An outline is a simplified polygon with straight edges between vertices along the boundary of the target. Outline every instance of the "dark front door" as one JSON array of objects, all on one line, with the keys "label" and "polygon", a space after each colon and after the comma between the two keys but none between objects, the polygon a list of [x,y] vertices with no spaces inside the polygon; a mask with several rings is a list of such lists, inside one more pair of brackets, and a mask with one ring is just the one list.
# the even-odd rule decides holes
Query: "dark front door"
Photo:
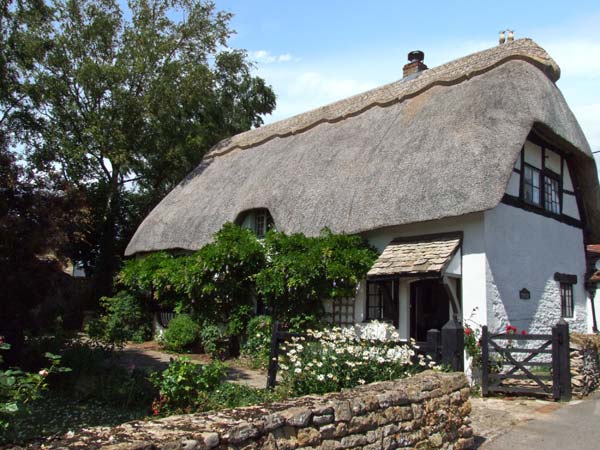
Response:
[{"label": "dark front door", "polygon": [[440,279],[433,279],[431,280],[422,280],[411,283],[410,296],[410,336],[417,341],[426,341],[427,330],[436,329],[440,330],[449,321],[449,311],[450,305],[448,295]]},{"label": "dark front door", "polygon": [[384,321],[392,323],[397,329],[399,318],[398,283],[396,279],[389,279],[387,280],[367,281],[367,320],[377,320]]}]

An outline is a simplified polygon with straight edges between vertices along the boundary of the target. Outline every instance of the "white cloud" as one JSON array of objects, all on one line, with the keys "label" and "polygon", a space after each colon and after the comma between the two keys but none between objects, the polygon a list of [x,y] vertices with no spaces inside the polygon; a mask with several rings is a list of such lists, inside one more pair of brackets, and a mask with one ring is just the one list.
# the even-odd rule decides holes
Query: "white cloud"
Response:
[{"label": "white cloud", "polygon": [[278,55],[274,55],[270,52],[266,50],[258,50],[256,51],[249,52],[249,57],[259,63],[266,64],[274,63],[279,62],[289,62],[295,60],[290,53],[286,53]]},{"label": "white cloud", "polygon": [[596,40],[586,40],[579,38],[579,39],[555,41],[549,41],[544,46],[547,51],[555,60],[561,68],[561,72],[569,77],[580,76],[588,78],[600,78],[600,43]]}]

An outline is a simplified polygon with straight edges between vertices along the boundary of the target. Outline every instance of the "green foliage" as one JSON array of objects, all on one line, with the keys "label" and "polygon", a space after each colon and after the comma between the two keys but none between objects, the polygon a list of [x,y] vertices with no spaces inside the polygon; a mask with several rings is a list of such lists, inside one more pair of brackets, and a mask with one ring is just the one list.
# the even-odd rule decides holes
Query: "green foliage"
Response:
[{"label": "green foliage", "polygon": [[223,355],[227,348],[228,342],[226,334],[215,324],[207,321],[203,323],[200,329],[200,339],[205,352],[218,359]]},{"label": "green foliage", "polygon": [[312,238],[299,234],[286,235],[275,231],[269,231],[265,240],[265,249],[269,263],[256,277],[257,290],[271,308],[275,316],[283,320],[303,314],[310,314],[320,310],[324,299],[354,296],[356,285],[365,275],[377,257],[376,251],[366,245],[360,237],[348,235],[331,233],[328,229],[324,229],[320,236]]},{"label": "green foliage", "polygon": [[105,312],[99,320],[91,322],[88,326],[86,332],[92,337],[121,347],[126,341],[143,342],[151,337],[151,315],[147,307],[144,303],[140,302],[132,295],[122,290],[112,297],[102,297],[99,302],[104,308]]},{"label": "green foliage", "polygon": [[[110,346],[100,345],[94,342],[71,339],[63,343],[61,353],[63,364],[73,370],[59,376],[51,375],[45,378],[50,381],[48,390],[28,404],[27,414],[18,414],[13,419],[14,425],[4,438],[6,442],[21,443],[29,439],[72,431],[76,431],[81,427],[116,425],[128,420],[141,419],[148,414],[150,404],[156,396],[156,391],[147,379],[147,374],[139,370],[123,367],[117,364]],[[45,343],[54,346],[53,342]]]},{"label": "green foliage", "polygon": [[[27,414],[29,403],[39,398],[42,391],[48,388],[47,378],[50,374],[60,372],[68,372],[70,369],[66,367],[61,367],[61,360],[60,356],[50,353],[44,355],[51,365],[42,369],[37,373],[30,373],[14,367],[0,371],[0,441],[4,440],[5,434],[11,432],[10,428],[17,414]],[[0,336],[0,351],[10,349],[10,344],[6,343]],[[3,364],[3,358],[0,354],[0,364]]]},{"label": "green foliage", "polygon": [[150,375],[150,380],[159,392],[159,398],[154,401],[152,408],[155,415],[184,411],[190,412],[203,403],[205,398],[202,394],[213,391],[220,385],[226,374],[226,368],[220,361],[213,361],[210,365],[200,366],[192,362],[189,358],[181,357],[171,361],[168,368],[160,374],[156,372]]},{"label": "green foliage", "polygon": [[25,149],[28,161],[40,175],[54,177],[58,190],[83,192],[93,220],[78,229],[85,237],[77,248],[80,257],[90,269],[110,280],[124,246],[144,215],[178,182],[198,164],[205,152],[221,139],[262,124],[262,115],[272,112],[276,96],[263,80],[253,75],[245,52],[228,46],[230,13],[216,11],[214,3],[201,0],[132,0],[128,2],[85,0],[48,0],[44,1],[2,2],[2,48],[0,88],[0,126],[10,114],[22,132],[14,140],[19,149]]},{"label": "green foliage", "polygon": [[249,321],[247,328],[247,339],[242,349],[242,353],[250,358],[253,366],[257,368],[260,367],[267,368],[268,362],[272,329],[272,318],[269,316],[256,316]]},{"label": "green foliage", "polygon": [[237,408],[282,400],[281,392],[254,388],[246,385],[234,383],[223,383],[211,393],[207,409]]},{"label": "green foliage", "polygon": [[321,321],[321,317],[317,316],[314,314],[303,313],[293,317],[289,318],[289,331],[296,333],[302,333],[309,329],[317,330],[323,328],[325,325],[325,323]]},{"label": "green foliage", "polygon": [[162,308],[180,310],[185,309],[187,269],[192,259],[189,255],[176,257],[166,252],[156,252],[141,258],[137,258],[126,261],[118,277],[118,281],[128,290],[140,298],[147,297],[157,302]]},{"label": "green foliage", "polygon": [[214,241],[204,246],[194,255],[192,264],[188,268],[186,290],[191,300],[193,309],[203,316],[216,322],[227,323],[234,313],[240,314],[240,306],[251,306],[254,287],[254,277],[265,266],[266,261],[263,247],[252,231],[227,222],[214,237]]},{"label": "green foliage", "polygon": [[464,343],[465,351],[468,356],[472,358],[471,364],[473,368],[480,367],[482,362],[481,355],[481,342],[480,344],[481,332],[479,328],[467,326],[464,330]]},{"label": "green foliage", "polygon": [[[296,330],[319,326],[316,311],[320,310],[324,299],[355,295],[356,284],[364,277],[378,254],[359,237],[333,234],[326,228],[319,237],[307,237],[301,234],[288,235],[270,229],[263,244],[251,231],[227,222],[214,237],[214,241],[192,254],[177,257],[161,252],[127,262],[119,276],[120,284],[141,302],[150,295],[163,306],[173,307],[178,311],[188,311],[199,324],[205,322],[227,324],[227,336],[237,339],[242,335],[251,316],[253,295],[259,294],[270,307],[275,318],[289,323]],[[223,338],[210,324],[202,327],[204,347],[210,353],[220,353],[214,344]]]},{"label": "green foliage", "polygon": [[227,335],[231,337],[239,337],[243,336],[246,332],[247,326],[253,315],[253,310],[252,306],[248,305],[240,305],[231,315],[227,323]]},{"label": "green foliage", "polygon": [[190,348],[198,339],[200,328],[196,322],[187,314],[181,314],[176,316],[170,321],[168,326],[163,335],[165,345],[167,349],[177,352],[182,352],[190,349]]}]

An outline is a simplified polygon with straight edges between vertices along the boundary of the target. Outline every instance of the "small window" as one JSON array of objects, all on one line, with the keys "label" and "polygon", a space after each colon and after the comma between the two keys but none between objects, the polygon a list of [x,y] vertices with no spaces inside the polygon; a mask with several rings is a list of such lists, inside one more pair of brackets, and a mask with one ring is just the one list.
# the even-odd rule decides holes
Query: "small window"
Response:
[{"label": "small window", "polygon": [[274,227],[273,219],[267,208],[259,208],[257,209],[248,210],[238,215],[235,221],[237,224],[245,228],[252,230],[259,239],[263,239],[266,235],[268,230]]},{"label": "small window", "polygon": [[355,303],[354,298],[338,298],[332,300],[332,318],[331,323],[338,326],[345,326],[354,324],[354,313],[355,309],[354,307]]},{"label": "small window", "polygon": [[560,282],[561,304],[561,316],[564,318],[573,318],[574,314],[573,293],[573,284],[564,282]]}]

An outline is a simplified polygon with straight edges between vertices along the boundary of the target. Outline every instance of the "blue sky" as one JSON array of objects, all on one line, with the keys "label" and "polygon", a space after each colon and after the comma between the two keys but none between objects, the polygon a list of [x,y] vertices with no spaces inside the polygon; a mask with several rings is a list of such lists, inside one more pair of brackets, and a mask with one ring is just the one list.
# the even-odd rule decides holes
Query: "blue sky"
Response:
[{"label": "blue sky", "polygon": [[265,118],[267,123],[284,118],[401,78],[408,51],[419,49],[425,52],[425,63],[432,67],[464,55],[497,45],[498,30],[513,29],[517,38],[530,37],[547,50],[560,66],[562,73],[558,85],[578,119],[593,150],[600,150],[600,1],[444,1],[414,2],[384,0],[362,1],[320,0],[287,1],[263,0],[216,0],[217,8],[234,13],[231,25],[236,32],[230,41],[230,47],[246,49],[256,65],[256,72],[272,85],[278,97],[277,108],[273,115]]}]

